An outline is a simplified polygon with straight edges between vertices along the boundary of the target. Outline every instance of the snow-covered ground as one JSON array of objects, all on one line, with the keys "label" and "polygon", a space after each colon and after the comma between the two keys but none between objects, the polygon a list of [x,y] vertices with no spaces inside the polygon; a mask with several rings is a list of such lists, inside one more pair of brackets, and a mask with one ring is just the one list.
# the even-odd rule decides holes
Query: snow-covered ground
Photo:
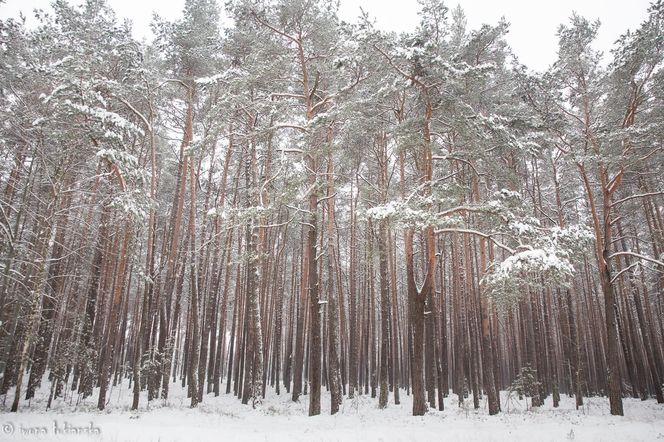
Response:
[{"label": "snow-covered ground", "polygon": [[549,397],[545,406],[527,411],[525,401],[508,400],[503,392],[502,399],[503,412],[496,416],[489,416],[484,402],[478,411],[472,408],[472,399],[468,399],[465,407],[458,407],[456,394],[445,399],[445,411],[432,410],[422,417],[411,417],[411,399],[402,392],[402,404],[394,405],[392,395],[387,410],[378,409],[376,400],[366,395],[344,400],[339,415],[329,416],[329,395],[323,394],[323,415],[308,418],[308,397],[304,395],[298,403],[293,403],[287,393],[278,396],[268,388],[268,397],[255,410],[249,405],[243,405],[233,395],[207,395],[197,409],[188,409],[189,401],[178,384],[172,384],[169,401],[155,400],[148,409],[143,396],[139,413],[130,411],[131,392],[126,386],[113,388],[107,409],[102,412],[96,411],[96,394],[77,405],[78,395],[57,401],[51,410],[45,411],[46,390],[42,390],[35,401],[22,403],[19,413],[8,413],[12,395],[8,397],[4,406],[0,397],[0,441],[126,441],[154,442],[183,441],[364,441],[527,441],[531,442],[572,440],[585,441],[664,441],[664,405],[659,405],[653,400],[644,401],[625,399],[625,417],[613,417],[608,414],[608,400],[604,398],[587,398],[583,409],[575,410],[573,398],[563,397],[559,408],[554,410]]}]

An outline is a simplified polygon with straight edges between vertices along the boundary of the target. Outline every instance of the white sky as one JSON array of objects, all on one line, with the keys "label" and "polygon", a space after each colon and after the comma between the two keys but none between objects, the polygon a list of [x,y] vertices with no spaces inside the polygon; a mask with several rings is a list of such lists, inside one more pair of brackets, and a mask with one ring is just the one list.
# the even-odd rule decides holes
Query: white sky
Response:
[{"label": "white sky", "polygon": [[[557,44],[556,30],[561,23],[566,23],[573,11],[592,20],[598,19],[602,22],[595,48],[608,53],[617,37],[628,29],[635,29],[646,17],[649,0],[513,0],[464,0],[460,2],[466,13],[469,29],[476,29],[483,23],[494,24],[504,15],[511,24],[507,40],[522,63],[535,70],[543,70],[556,60]],[[417,13],[418,7],[417,0],[341,0],[340,17],[353,22],[360,12],[360,6],[376,19],[378,28],[399,31],[413,30],[418,21]],[[120,18],[128,18],[133,21],[135,36],[140,39],[151,37],[149,26],[153,10],[166,19],[178,18],[185,0],[107,0]],[[0,5],[0,18],[16,17],[21,10],[28,17],[34,8],[48,9],[50,0],[7,0],[6,4]],[[452,9],[460,0],[447,0],[446,5]],[[81,0],[69,1],[80,4]],[[388,2],[396,4],[388,7]]]}]

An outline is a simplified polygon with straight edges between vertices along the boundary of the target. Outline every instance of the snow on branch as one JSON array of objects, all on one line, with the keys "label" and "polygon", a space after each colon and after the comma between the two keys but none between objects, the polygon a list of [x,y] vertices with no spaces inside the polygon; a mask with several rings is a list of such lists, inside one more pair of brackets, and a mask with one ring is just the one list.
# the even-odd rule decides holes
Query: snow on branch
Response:
[{"label": "snow on branch", "polygon": [[[485,293],[504,306],[522,298],[529,288],[540,286],[544,284],[565,286],[574,272],[574,261],[587,251],[595,238],[587,227],[574,225],[563,228],[542,226],[539,220],[530,215],[519,193],[505,189],[493,193],[493,199],[480,204],[464,204],[454,205],[454,201],[443,201],[431,196],[427,197],[415,195],[406,200],[399,199],[367,209],[363,215],[368,219],[379,221],[388,221],[412,228],[422,229],[433,226],[437,234],[446,233],[469,234],[486,239],[504,252],[505,259],[492,265],[482,281]],[[445,203],[446,208],[433,213],[430,207]]]},{"label": "snow on branch", "polygon": [[119,129],[144,135],[143,130],[115,112],[111,112],[101,108],[96,107],[92,107],[71,102],[70,100],[65,100],[65,105],[80,112],[97,121],[105,125],[109,125]]},{"label": "snow on branch", "polygon": [[492,297],[501,308],[506,307],[521,299],[529,288],[541,288],[546,285],[567,286],[575,271],[573,264],[578,256],[588,250],[594,239],[592,232],[584,226],[574,225],[564,229],[554,227],[545,231],[541,231],[531,239],[525,250],[521,250],[509,256],[501,262],[493,266],[490,272],[482,279],[487,294]]}]

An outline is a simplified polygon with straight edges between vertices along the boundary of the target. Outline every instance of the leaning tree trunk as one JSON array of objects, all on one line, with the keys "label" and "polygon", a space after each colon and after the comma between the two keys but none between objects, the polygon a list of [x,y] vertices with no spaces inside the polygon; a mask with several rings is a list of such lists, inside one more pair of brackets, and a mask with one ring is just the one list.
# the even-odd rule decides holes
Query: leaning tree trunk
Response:
[{"label": "leaning tree trunk", "polygon": [[10,412],[17,412],[19,404],[23,379],[29,361],[29,352],[37,333],[40,315],[40,305],[47,281],[46,263],[54,225],[55,210],[58,204],[60,193],[60,168],[58,165],[53,181],[55,185],[44,216],[38,222],[38,228],[35,248],[39,262],[28,285],[32,289],[28,321],[25,331],[17,366],[14,398]]},{"label": "leaning tree trunk", "polygon": [[[37,279],[33,286],[32,298],[29,309],[30,314],[23,339],[23,343],[19,356],[15,388],[14,400],[11,408],[11,412],[17,412],[19,404],[23,379],[28,364],[29,352],[33,341],[37,333],[37,329],[39,322],[39,305],[45,288],[46,280],[45,264],[47,260],[42,257],[41,262],[33,277]],[[44,221],[46,225],[42,229],[43,234],[39,240],[43,245],[39,247],[42,251],[43,257],[48,247],[47,243],[51,235],[52,221],[51,223],[52,213],[51,211]]]},{"label": "leaning tree trunk", "polygon": [[328,213],[327,222],[327,236],[328,298],[329,304],[328,308],[329,362],[328,360],[329,385],[331,396],[331,414],[336,414],[342,401],[341,380],[339,361],[339,353],[340,349],[339,336],[339,306],[337,290],[341,291],[341,287],[334,287],[335,275],[334,266],[336,254],[334,244],[334,197],[333,190],[334,184],[333,175],[334,171],[331,153],[328,158],[328,168],[327,209]]},{"label": "leaning tree trunk", "polygon": [[116,279],[113,292],[109,324],[107,328],[107,337],[99,370],[100,376],[99,382],[100,388],[98,400],[98,410],[104,410],[106,403],[106,395],[110,378],[111,360],[115,350],[115,343],[120,322],[120,311],[122,296],[124,289],[125,275],[132,232],[129,220],[124,228],[125,233],[122,244],[117,266]]},{"label": "leaning tree trunk", "polygon": [[68,210],[71,200],[72,193],[68,192],[63,199],[61,207],[66,212],[56,224],[55,233],[48,272],[47,285],[49,293],[42,296],[40,318],[38,330],[38,338],[32,358],[33,362],[26,392],[26,400],[33,398],[37,387],[39,387],[47,366],[48,352],[53,336],[53,328],[56,311],[60,304],[59,300],[64,283],[63,266],[64,257],[63,257],[65,234],[69,222]]},{"label": "leaning tree trunk", "polygon": [[180,146],[178,174],[176,188],[172,204],[170,226],[166,264],[165,280],[160,308],[160,317],[159,347],[162,385],[161,398],[167,400],[170,384],[170,371],[173,355],[174,337],[177,324],[177,318],[175,314],[171,314],[172,299],[178,277],[177,273],[180,241],[180,233],[182,221],[188,163],[187,150],[193,138],[193,124],[194,86],[191,84],[186,86],[187,90],[187,106],[183,136]]}]

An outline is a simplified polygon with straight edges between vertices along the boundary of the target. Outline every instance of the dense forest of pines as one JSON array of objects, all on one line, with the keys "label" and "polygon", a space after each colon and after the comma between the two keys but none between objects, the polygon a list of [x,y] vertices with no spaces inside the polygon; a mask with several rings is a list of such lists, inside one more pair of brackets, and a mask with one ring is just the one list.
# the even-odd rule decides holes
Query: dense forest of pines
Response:
[{"label": "dense forest of pines", "polygon": [[139,43],[102,0],[86,0],[80,8],[55,0],[52,12],[38,12],[34,28],[12,19],[0,21],[0,396],[3,409],[16,411],[37,394],[48,394],[48,401],[92,399],[104,410],[112,385],[130,385],[134,410],[169,397],[169,388],[187,388],[192,408],[211,395],[234,394],[240,402],[258,407],[268,388],[297,400],[308,395],[310,416],[321,413],[321,389],[329,389],[333,414],[345,398],[370,394],[381,408],[412,394],[414,416],[470,398],[476,408],[486,404],[491,415],[501,412],[498,391],[519,387],[535,404],[573,394],[579,407],[587,396],[605,395],[612,414],[623,415],[622,397],[664,398],[664,1],[654,2],[640,27],[621,36],[605,63],[592,46],[599,24],[575,15],[559,28],[559,58],[545,73],[534,73],[518,62],[505,41],[506,21],[469,31],[462,9],[445,7],[441,0],[421,0],[419,27],[400,36],[376,29],[366,15],[355,24],[340,22],[332,0],[231,0],[224,6],[231,26],[223,30],[215,0],[188,0],[179,21],[153,20],[154,42]]}]

